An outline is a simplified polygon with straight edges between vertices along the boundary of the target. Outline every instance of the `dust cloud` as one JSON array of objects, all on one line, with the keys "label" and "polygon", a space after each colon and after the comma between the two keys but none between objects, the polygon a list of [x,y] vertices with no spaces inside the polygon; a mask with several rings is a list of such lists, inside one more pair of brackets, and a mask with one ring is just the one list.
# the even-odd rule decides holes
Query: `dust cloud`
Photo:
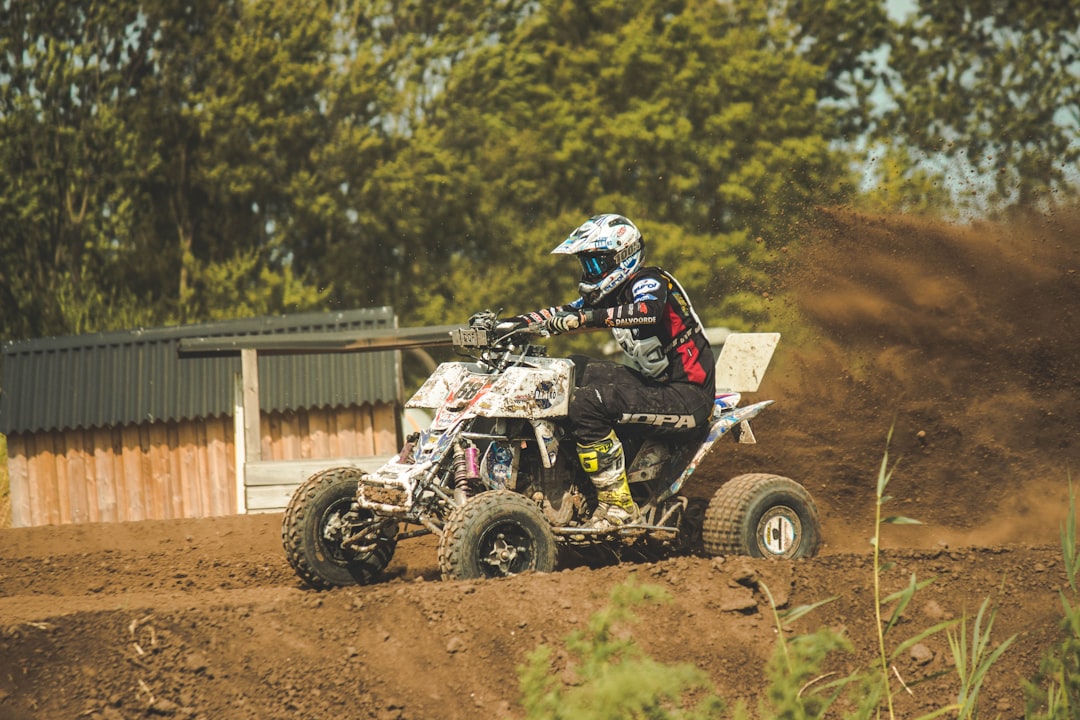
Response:
[{"label": "dust cloud", "polygon": [[835,209],[825,211],[792,249],[793,262],[777,281],[782,290],[778,308],[786,336],[760,395],[777,399],[776,412],[759,424],[760,451],[738,453],[733,464],[768,459],[775,469],[808,485],[824,514],[827,540],[835,551],[862,548],[871,533],[876,479],[887,447],[892,475],[886,514],[918,518],[924,525],[890,527],[885,538],[906,546],[1057,543],[1067,506],[1070,473],[1078,466],[1080,317],[1080,210],[1020,217],[1006,223],[957,225],[906,216],[871,216]]}]

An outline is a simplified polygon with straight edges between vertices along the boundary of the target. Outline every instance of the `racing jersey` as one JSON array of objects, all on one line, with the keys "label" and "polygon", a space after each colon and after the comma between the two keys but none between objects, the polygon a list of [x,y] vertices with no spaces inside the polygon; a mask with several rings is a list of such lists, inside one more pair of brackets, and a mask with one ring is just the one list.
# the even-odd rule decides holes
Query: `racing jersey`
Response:
[{"label": "racing jersey", "polygon": [[660,381],[689,383],[700,386],[712,396],[715,385],[715,360],[701,323],[681,285],[671,274],[657,267],[644,267],[636,273],[615,292],[604,298],[595,306],[588,306],[582,298],[562,306],[530,315],[536,316],[561,311],[584,311],[586,327],[610,327],[616,340],[627,356],[628,364],[647,376]]}]

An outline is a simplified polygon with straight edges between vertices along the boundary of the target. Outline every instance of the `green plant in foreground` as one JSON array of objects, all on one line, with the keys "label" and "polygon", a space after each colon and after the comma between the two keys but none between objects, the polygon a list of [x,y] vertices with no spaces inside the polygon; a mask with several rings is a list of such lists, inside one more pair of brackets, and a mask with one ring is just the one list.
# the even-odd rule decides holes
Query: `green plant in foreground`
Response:
[{"label": "green plant in foreground", "polygon": [[1049,650],[1040,663],[1039,671],[1031,681],[1025,684],[1026,706],[1026,717],[1035,720],[1063,720],[1080,718],[1080,613],[1078,581],[1080,574],[1080,554],[1077,545],[1076,510],[1075,497],[1070,479],[1068,515],[1061,529],[1061,541],[1068,584],[1071,591],[1072,603],[1064,591],[1059,592],[1064,612],[1061,627],[1064,635],[1059,644]]},{"label": "green plant in foreground", "polygon": [[[922,524],[917,520],[902,516],[883,516],[883,506],[892,499],[885,492],[895,470],[895,465],[890,469],[888,447],[894,430],[890,429],[886,441],[886,447],[878,473],[875,492],[875,517],[874,534],[870,541],[873,553],[873,592],[876,630],[877,634],[879,683],[886,701],[889,718],[895,717],[890,665],[900,653],[927,638],[949,627],[954,621],[940,623],[903,642],[890,653],[887,649],[885,637],[896,626],[917,591],[931,583],[933,579],[919,583],[913,573],[907,587],[882,599],[881,577],[883,573],[891,568],[891,564],[882,565],[880,546],[882,526],[889,524]],[[889,603],[896,603],[888,622],[883,620],[882,609]]]},{"label": "green plant in foreground", "polygon": [[992,611],[987,615],[989,604],[989,597],[983,601],[977,614],[972,629],[970,646],[966,643],[967,633],[967,618],[966,613],[961,622],[960,634],[956,635],[950,630],[947,634],[956,672],[960,680],[960,688],[956,703],[947,709],[957,709],[957,718],[961,719],[974,717],[976,713],[976,704],[983,681],[989,669],[1015,640],[1016,636],[1011,636],[991,651],[990,636],[996,612]]},{"label": "green plant in foreground", "polygon": [[820,606],[835,600],[836,596],[810,605],[801,605],[782,612],[778,610],[771,591],[764,583],[759,586],[768,599],[776,627],[778,641],[766,671],[770,681],[764,702],[759,704],[759,717],[771,717],[798,720],[822,717],[839,697],[851,678],[829,682],[829,675],[821,673],[820,669],[827,656],[836,650],[851,651],[851,643],[840,634],[828,628],[821,628],[811,634],[802,634],[785,641],[785,630],[795,621]]},{"label": "green plant in foreground", "polygon": [[[612,589],[609,605],[593,614],[585,631],[574,631],[565,642],[572,663],[570,668],[577,682],[568,686],[550,673],[552,650],[543,644],[528,656],[527,664],[518,668],[522,694],[522,701],[528,717],[533,720],[616,720],[644,718],[651,720],[701,720],[718,717],[724,706],[711,692],[707,676],[691,664],[664,665],[647,656],[631,637],[621,632],[622,625],[637,621],[630,608],[645,601],[666,602],[671,598],[662,588],[652,585],[637,585],[632,579]],[[685,709],[682,702],[686,694],[699,691],[709,693],[691,709]]]},{"label": "green plant in foreground", "polygon": [[[995,612],[987,613],[989,598],[983,601],[972,629],[970,646],[967,643],[967,614],[960,621],[952,620],[936,624],[903,641],[889,652],[885,640],[886,636],[897,624],[917,591],[932,583],[934,578],[919,583],[913,573],[904,589],[881,598],[881,575],[893,565],[882,565],[880,546],[882,525],[922,524],[917,520],[902,516],[883,516],[881,508],[893,498],[885,494],[896,466],[889,468],[888,446],[893,432],[890,428],[876,484],[875,532],[871,541],[873,556],[875,618],[878,644],[878,675],[890,718],[895,718],[894,696],[890,667],[899,656],[924,640],[943,631],[946,632],[959,682],[959,688],[956,701],[923,716],[927,719],[953,713],[958,720],[975,717],[979,692],[987,672],[1016,638],[1012,636],[991,651],[990,638]],[[883,620],[883,607],[895,603],[888,621]],[[954,634],[952,629],[959,622],[960,634]],[[868,713],[869,709],[864,703],[863,711]]]},{"label": "green plant in foreground", "polygon": [[[968,617],[934,624],[891,647],[885,642],[918,591],[933,581],[918,581],[913,573],[905,588],[882,598],[881,577],[892,565],[882,563],[880,551],[881,529],[886,524],[919,524],[916,520],[899,516],[883,517],[882,508],[891,498],[884,493],[892,476],[886,449],[877,478],[875,526],[872,538],[877,657],[872,666],[838,678],[820,670],[828,656],[836,650],[851,650],[850,641],[828,628],[786,638],[791,624],[836,597],[782,611],[777,608],[772,593],[763,582],[758,585],[769,601],[777,632],[776,646],[766,669],[769,683],[758,704],[757,717],[801,720],[824,717],[844,697],[848,710],[844,717],[862,719],[881,717],[883,708],[895,719],[893,689],[894,661],[917,644],[942,631],[946,632],[959,684],[956,700],[922,716],[919,720],[948,716],[963,720],[976,717],[978,697],[988,671],[1015,640],[1015,635],[994,648],[990,640],[995,614],[988,599],[983,601],[968,635]],[[691,665],[665,666],[647,657],[630,637],[619,633],[619,627],[636,619],[629,608],[644,601],[663,602],[670,598],[662,588],[629,582],[612,589],[610,606],[592,615],[587,631],[571,633],[566,642],[574,682],[568,683],[552,675],[552,649],[542,645],[529,655],[527,665],[518,668],[524,707],[530,720],[580,719],[589,720],[720,718],[723,705],[712,693],[706,675]],[[1068,616],[1071,612],[1073,635],[1056,662],[1072,663],[1067,671],[1047,670],[1055,677],[1065,677],[1048,691],[1053,702],[1072,702],[1072,714],[1047,714],[1037,718],[1076,718],[1080,704],[1072,700],[1080,690],[1080,607],[1074,611],[1063,596]],[[1080,556],[1075,549],[1075,526],[1070,518],[1070,546],[1065,555],[1075,595]],[[708,692],[692,709],[683,707],[688,694]],[[737,720],[748,717],[742,704],[733,713]],[[892,604],[887,620],[883,611]]]},{"label": "green plant in foreground", "polygon": [[[885,516],[882,509],[892,498],[885,493],[895,468],[890,468],[887,446],[877,477],[874,534],[870,541],[873,551],[873,593],[877,656],[874,667],[855,672],[841,679],[820,684],[821,695],[802,681],[816,672],[824,659],[821,649],[831,650],[843,646],[819,631],[812,635],[798,636],[784,644],[780,621],[785,616],[778,614],[769,594],[780,633],[781,655],[787,664],[770,668],[771,685],[769,695],[775,717],[792,718],[821,717],[846,688],[850,691],[851,718],[867,718],[880,716],[883,703],[889,718],[895,718],[893,675],[903,683],[894,666],[896,659],[919,643],[943,631],[947,634],[959,682],[957,700],[922,716],[922,720],[953,714],[958,719],[974,717],[982,684],[988,670],[1014,641],[1014,636],[991,650],[990,641],[994,612],[988,612],[989,600],[984,601],[976,618],[968,645],[967,619],[943,621],[921,631],[890,648],[885,639],[897,626],[916,593],[934,580],[919,582],[913,573],[905,588],[882,598],[882,577],[893,565],[881,561],[881,535],[883,526],[893,524],[922,524],[916,520],[902,516]],[[815,607],[799,607],[786,617],[789,623]],[[789,694],[792,684],[799,688],[796,695]],[[952,628],[960,623],[960,632],[954,635]],[[887,619],[884,612],[891,604],[892,609]]]}]

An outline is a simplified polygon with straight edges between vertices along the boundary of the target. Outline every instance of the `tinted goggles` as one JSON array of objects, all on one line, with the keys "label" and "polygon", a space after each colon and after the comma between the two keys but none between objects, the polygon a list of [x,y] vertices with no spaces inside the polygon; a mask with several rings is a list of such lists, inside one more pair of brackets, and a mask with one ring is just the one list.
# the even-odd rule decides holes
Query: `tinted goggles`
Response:
[{"label": "tinted goggles", "polygon": [[609,253],[585,253],[578,256],[582,269],[582,277],[584,281],[593,282],[602,278],[611,270],[617,266],[617,263],[614,256]]}]

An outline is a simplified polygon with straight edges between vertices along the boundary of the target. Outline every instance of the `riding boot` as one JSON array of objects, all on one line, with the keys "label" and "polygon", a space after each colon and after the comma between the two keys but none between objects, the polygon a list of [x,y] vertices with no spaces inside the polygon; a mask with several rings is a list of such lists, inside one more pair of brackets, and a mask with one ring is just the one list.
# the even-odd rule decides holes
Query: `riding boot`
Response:
[{"label": "riding boot", "polygon": [[613,430],[608,436],[599,441],[585,445],[579,443],[577,447],[579,461],[597,491],[598,505],[586,526],[598,530],[606,530],[635,521],[638,514],[638,508],[631,495],[626,473],[623,446]]}]

